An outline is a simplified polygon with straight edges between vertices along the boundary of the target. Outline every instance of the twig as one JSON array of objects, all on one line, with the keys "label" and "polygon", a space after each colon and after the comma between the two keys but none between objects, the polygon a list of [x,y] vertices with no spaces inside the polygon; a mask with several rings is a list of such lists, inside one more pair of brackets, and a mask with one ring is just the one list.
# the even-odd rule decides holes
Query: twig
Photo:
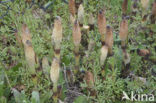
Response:
[{"label": "twig", "polygon": [[[4,74],[8,84],[10,88],[11,90],[12,88],[12,87],[10,83],[9,79],[4,69],[3,69]],[[2,63],[1,63],[3,67],[4,68],[5,68],[5,65]]]},{"label": "twig", "polygon": [[63,67],[64,76],[67,88],[69,88],[69,86],[66,73],[66,68],[64,63],[63,62],[64,69]]}]

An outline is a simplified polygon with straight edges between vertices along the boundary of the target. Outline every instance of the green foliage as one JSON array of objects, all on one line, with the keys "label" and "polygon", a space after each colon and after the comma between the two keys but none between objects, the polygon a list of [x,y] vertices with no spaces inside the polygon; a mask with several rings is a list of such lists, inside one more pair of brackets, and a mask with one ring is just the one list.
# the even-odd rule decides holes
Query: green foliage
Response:
[{"label": "green foliage", "polygon": [[87,100],[87,98],[83,96],[78,96],[73,103],[88,103]]}]

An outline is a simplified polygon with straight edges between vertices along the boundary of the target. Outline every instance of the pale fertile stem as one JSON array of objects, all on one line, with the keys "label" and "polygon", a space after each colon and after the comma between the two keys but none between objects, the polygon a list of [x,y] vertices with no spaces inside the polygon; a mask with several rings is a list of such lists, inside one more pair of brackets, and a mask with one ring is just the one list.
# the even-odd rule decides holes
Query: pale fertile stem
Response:
[{"label": "pale fertile stem", "polygon": [[24,46],[25,57],[27,62],[29,66],[29,71],[31,74],[35,74],[36,73],[35,68],[37,63],[38,65],[38,61],[36,55],[32,46],[31,37],[30,31],[29,30],[26,24],[23,24],[22,27],[22,35],[21,33],[22,42]]},{"label": "pale fertile stem", "polygon": [[69,0],[69,5],[68,3],[69,7],[69,8],[70,15],[71,13],[74,18],[76,11],[75,4],[75,0]]},{"label": "pale fertile stem", "polygon": [[56,86],[59,78],[60,67],[59,62],[59,60],[55,58],[54,58],[52,62],[50,73],[50,77],[55,87],[55,84]]},{"label": "pale fertile stem", "polygon": [[93,88],[94,86],[94,81],[95,83],[94,78],[94,76],[92,72],[88,71],[85,73],[84,81],[85,80],[88,86],[88,88]]},{"label": "pale fertile stem", "polygon": [[84,22],[84,8],[82,4],[81,3],[78,9],[78,20],[80,23],[81,24],[85,23]]},{"label": "pale fertile stem", "polygon": [[126,14],[128,6],[128,0],[123,0],[122,6],[122,10],[123,14]]},{"label": "pale fertile stem", "polygon": [[113,31],[111,27],[109,26],[107,26],[106,32],[105,45],[109,46],[108,47],[108,51],[111,56],[112,53],[112,49],[114,41],[113,38]]},{"label": "pale fertile stem", "polygon": [[60,49],[61,48],[62,36],[62,29],[61,18],[58,16],[57,16],[54,22],[54,26],[52,36],[52,40],[54,43],[55,50]]},{"label": "pale fertile stem", "polygon": [[90,25],[94,25],[95,21],[95,19],[92,13],[89,15],[88,25],[89,24]]},{"label": "pale fertile stem", "polygon": [[128,20],[125,16],[121,22],[120,27],[119,36],[121,40],[121,44],[123,48],[124,47],[126,46],[126,42],[128,35]]},{"label": "pale fertile stem", "polygon": [[80,58],[79,53],[79,47],[81,40],[81,32],[78,20],[76,20],[73,27],[73,40],[75,48],[74,47],[75,59],[75,68],[74,73],[77,74],[79,67],[79,56]]},{"label": "pale fertile stem", "polygon": [[79,46],[79,45],[81,41],[81,32],[78,20],[76,20],[73,27],[73,40],[75,47]]},{"label": "pale fertile stem", "polygon": [[104,13],[103,9],[102,11],[101,9],[98,14],[98,29],[101,35],[101,40],[103,43],[105,39],[106,29],[106,19]]},{"label": "pale fertile stem", "polygon": [[156,20],[156,0],[155,0],[152,7],[152,14],[155,18]]},{"label": "pale fertile stem", "polygon": [[105,44],[103,47],[102,45],[101,51],[100,62],[101,66],[103,66],[107,57],[108,52],[108,48]]},{"label": "pale fertile stem", "polygon": [[149,0],[141,0],[141,4],[144,11],[148,9],[149,5]]}]

